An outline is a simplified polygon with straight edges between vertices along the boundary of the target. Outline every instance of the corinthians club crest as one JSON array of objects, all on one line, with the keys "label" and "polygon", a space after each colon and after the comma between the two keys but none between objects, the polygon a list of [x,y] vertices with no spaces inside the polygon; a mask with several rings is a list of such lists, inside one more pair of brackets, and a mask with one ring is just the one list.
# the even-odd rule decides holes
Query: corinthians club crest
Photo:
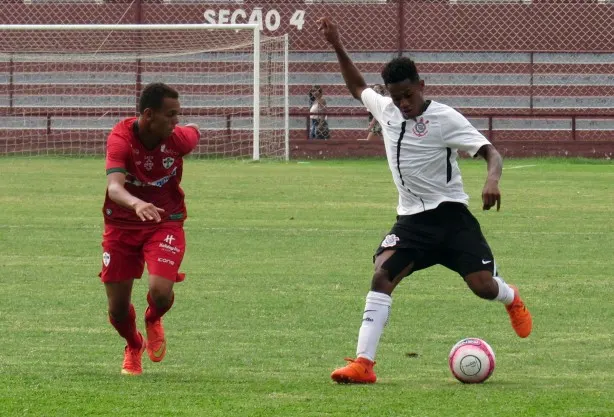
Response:
[{"label": "corinthians club crest", "polygon": [[428,127],[429,121],[424,119],[423,117],[420,117],[413,127],[412,132],[415,136],[420,137],[421,137],[425,136],[428,132]]},{"label": "corinthians club crest", "polygon": [[401,239],[394,234],[388,234],[390,235],[386,235],[380,246],[385,248],[394,247],[400,240]]}]

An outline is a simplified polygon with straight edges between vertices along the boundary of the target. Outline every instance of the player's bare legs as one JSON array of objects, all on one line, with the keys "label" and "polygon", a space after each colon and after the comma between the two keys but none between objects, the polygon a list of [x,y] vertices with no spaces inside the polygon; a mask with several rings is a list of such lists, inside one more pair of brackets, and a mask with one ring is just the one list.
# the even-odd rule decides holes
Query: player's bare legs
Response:
[{"label": "player's bare legs", "polygon": [[[409,275],[414,263],[410,263],[403,268],[395,269],[395,265],[386,264],[392,256],[396,254],[397,250],[386,250],[379,255],[375,260],[374,265],[374,273],[371,286],[371,291],[380,292],[390,296],[396,287],[405,276]],[[392,273],[394,276],[390,277]]]},{"label": "player's bare legs", "polygon": [[485,270],[468,274],[468,275],[464,277],[465,282],[475,295],[481,298],[489,300],[495,300],[499,292],[499,286],[493,278],[492,272]]},{"label": "player's bare legs", "polygon": [[136,314],[133,306],[131,303],[131,296],[133,284],[133,279],[122,281],[105,283],[105,288],[108,300],[109,321],[117,331],[127,342],[124,353],[124,359],[122,367],[122,374],[131,375],[140,375],[142,371],[141,357],[145,347],[145,342],[142,336],[138,331],[136,325]]},{"label": "player's bare legs", "polygon": [[499,277],[494,275],[488,270],[471,273],[463,278],[471,290],[479,297],[490,300],[496,300],[501,302],[505,305],[511,321],[512,326],[519,337],[523,338],[528,337],[532,329],[532,318],[528,310],[519,295],[517,288],[509,285]]},{"label": "player's bare legs", "polygon": [[340,383],[373,383],[377,380],[373,370],[375,356],[381,335],[389,317],[392,301],[391,294],[404,277],[408,275],[413,267],[413,263],[408,264],[399,257],[403,256],[400,252],[393,258],[397,250],[386,250],[375,259],[375,268],[371,285],[371,291],[367,294],[365,307],[361,326],[359,332],[357,347],[356,359],[345,358],[349,363],[344,367],[336,370],[330,375],[333,380]]},{"label": "player's bare legs", "polygon": [[162,324],[162,316],[172,307],[174,300],[174,293],[173,291],[174,281],[168,279],[160,276],[152,275],[149,280],[149,291],[147,295],[148,307],[146,311],[145,318],[147,338],[147,351],[151,360],[155,362],[160,362],[164,357],[166,353],[166,341],[164,331]]}]

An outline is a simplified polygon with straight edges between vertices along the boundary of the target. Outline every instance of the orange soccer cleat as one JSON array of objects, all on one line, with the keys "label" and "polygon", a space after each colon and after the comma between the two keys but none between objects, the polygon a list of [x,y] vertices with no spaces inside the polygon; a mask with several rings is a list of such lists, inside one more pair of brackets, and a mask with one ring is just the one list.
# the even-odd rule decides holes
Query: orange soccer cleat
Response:
[{"label": "orange soccer cleat", "polygon": [[152,362],[158,362],[162,361],[166,353],[166,343],[164,331],[161,318],[151,322],[146,321],[147,347],[147,353]]},{"label": "orange soccer cleat", "polygon": [[514,298],[512,303],[506,306],[506,309],[509,315],[513,329],[519,337],[524,338],[528,337],[532,330],[532,317],[519,295],[518,288],[510,284],[510,286],[514,291]]},{"label": "orange soccer cleat", "polygon": [[146,348],[146,343],[142,335],[139,333],[142,342],[140,347],[135,349],[128,346],[125,347],[124,358],[121,373],[125,375],[129,375],[136,376],[142,374],[142,355]]},{"label": "orange soccer cleat", "polygon": [[365,358],[359,357],[357,359],[345,358],[349,363],[344,367],[337,369],[331,374],[331,378],[338,383],[350,383],[354,384],[363,383],[372,383],[376,382],[376,376],[373,370],[375,363]]}]

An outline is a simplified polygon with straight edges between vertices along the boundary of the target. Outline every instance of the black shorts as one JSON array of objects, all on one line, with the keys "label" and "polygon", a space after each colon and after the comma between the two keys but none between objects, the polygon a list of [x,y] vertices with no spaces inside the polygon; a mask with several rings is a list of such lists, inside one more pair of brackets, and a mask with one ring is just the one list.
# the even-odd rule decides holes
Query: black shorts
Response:
[{"label": "black shorts", "polygon": [[383,252],[387,250],[394,250],[401,251],[407,256],[408,266],[413,261],[414,265],[411,272],[427,268],[436,264],[440,264],[458,273],[463,277],[474,272],[487,270],[496,275],[496,269],[493,254],[482,233],[477,219],[472,215],[463,203],[441,203],[436,209],[408,216],[397,216],[397,221],[391,230],[386,236],[375,253],[374,259]]}]

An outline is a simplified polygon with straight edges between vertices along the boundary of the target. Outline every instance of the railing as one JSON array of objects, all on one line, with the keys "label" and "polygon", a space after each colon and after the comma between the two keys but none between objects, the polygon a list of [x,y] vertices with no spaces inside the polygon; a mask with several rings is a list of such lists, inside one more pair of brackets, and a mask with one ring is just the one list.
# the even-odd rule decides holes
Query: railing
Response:
[{"label": "railing", "polygon": [[[558,112],[542,112],[538,114],[529,114],[506,112],[494,112],[490,111],[480,112],[475,110],[462,113],[468,118],[481,119],[487,119],[487,129],[479,128],[491,142],[496,139],[496,132],[502,130],[510,130],[514,131],[531,130],[526,128],[517,128],[498,129],[494,127],[494,119],[561,119],[570,121],[571,141],[578,141],[578,120],[605,120],[612,121],[613,129],[601,129],[604,133],[600,139],[611,142],[614,149],[614,114]],[[305,119],[305,139],[309,139],[310,127],[310,116],[326,116],[330,118],[341,118],[362,119],[365,133],[367,130],[365,121],[370,113],[364,111],[351,113],[334,111],[322,113],[310,113],[304,110],[290,111],[289,116],[296,118],[300,117]],[[245,111],[238,111],[230,113],[225,113],[219,109],[183,109],[184,116],[209,116],[213,115],[224,117],[226,121],[225,126],[226,133],[230,138],[233,128],[233,117],[250,117],[252,113]],[[61,115],[53,111],[43,112],[39,110],[31,114],[31,116],[42,117],[46,118],[46,133],[51,134],[53,130],[52,119]],[[130,110],[121,110],[115,109],[104,113],[110,117],[128,117],[135,116],[135,112]],[[69,116],[74,117],[92,117],[91,111],[71,110]],[[5,115],[11,115],[11,112],[5,112]],[[350,130],[361,130],[358,127]],[[207,125],[201,127],[207,130]]]},{"label": "railing", "polygon": [[[571,133],[572,141],[576,141],[578,132],[577,123],[577,119],[606,119],[614,121],[614,114],[583,113],[561,112],[540,112],[540,114],[504,112],[494,112],[490,111],[480,112],[475,110],[462,113],[469,118],[484,118],[488,120],[488,129],[478,129],[486,132],[485,136],[491,141],[495,140],[495,132],[500,129],[493,128],[493,120],[498,118],[505,119],[567,119],[571,121]],[[306,111],[290,111],[290,117],[305,117],[306,134],[304,138],[309,139],[310,125],[310,116],[325,116],[330,117],[357,118],[366,119],[370,113],[366,112],[354,113],[339,112],[310,113]],[[606,130],[609,134],[607,140],[611,142],[614,149],[614,127],[610,130]],[[521,131],[524,129],[507,129]]]}]

